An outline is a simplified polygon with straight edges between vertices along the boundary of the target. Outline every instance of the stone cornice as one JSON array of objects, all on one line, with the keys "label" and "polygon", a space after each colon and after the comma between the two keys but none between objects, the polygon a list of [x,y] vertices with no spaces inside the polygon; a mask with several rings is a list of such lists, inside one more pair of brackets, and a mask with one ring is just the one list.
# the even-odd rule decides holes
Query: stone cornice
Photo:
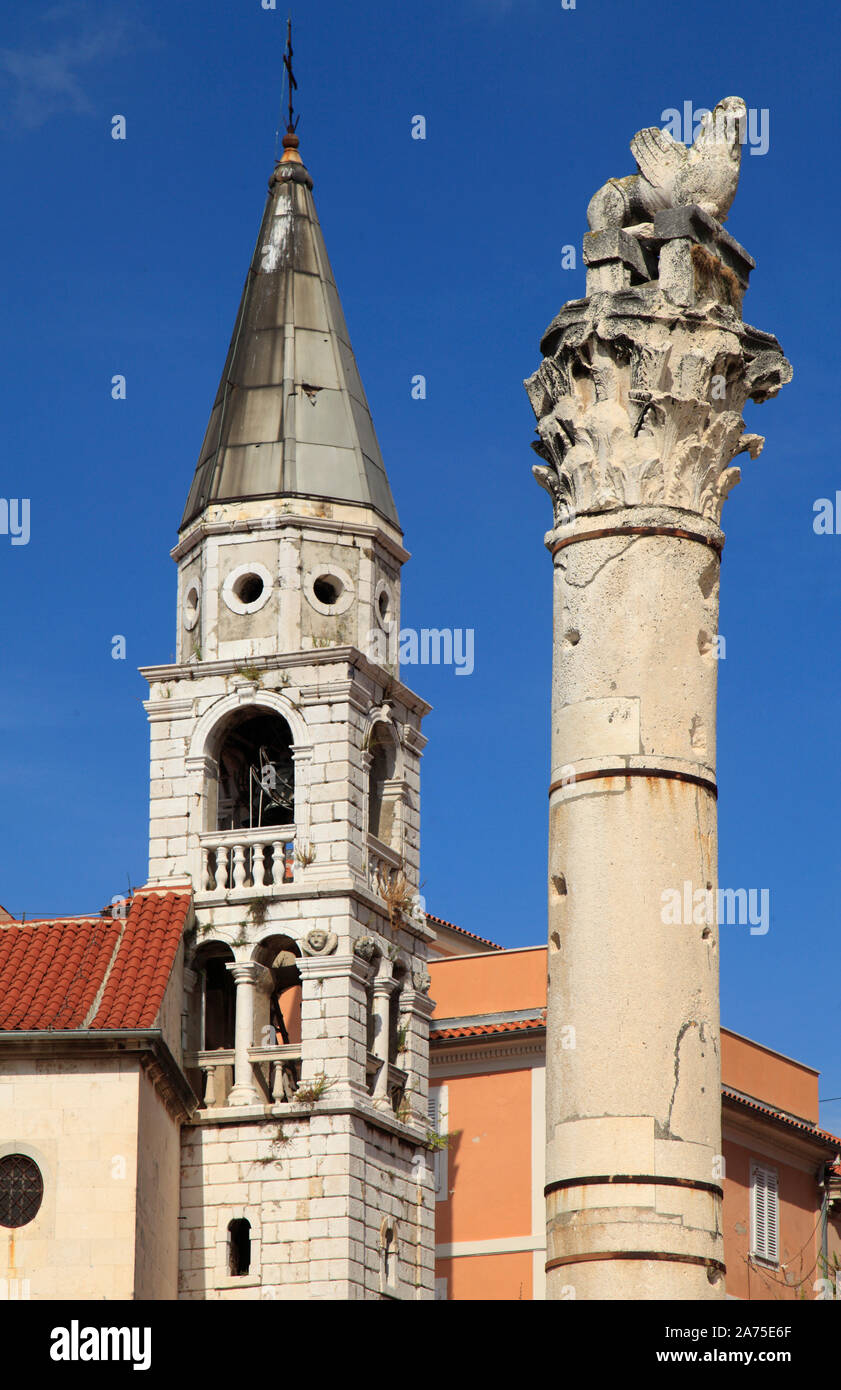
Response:
[{"label": "stone cornice", "polygon": [[316,1102],[307,1105],[290,1103],[218,1108],[196,1111],[191,1120],[192,1125],[206,1127],[236,1125],[240,1126],[254,1122],[265,1123],[286,1119],[297,1122],[306,1121],[313,1117],[346,1115],[391,1135],[411,1147],[426,1149],[426,1132],[397,1120],[395,1115],[362,1102],[350,1103],[323,1097]]},{"label": "stone cornice", "polygon": [[[335,646],[264,656],[248,657],[248,667],[260,672],[278,671],[301,667],[322,668],[331,665],[347,664],[356,670],[349,673],[349,692],[353,687],[353,675],[359,671],[382,687],[389,687],[391,704],[400,703],[408,710],[422,717],[432,709],[431,705],[377,664],[370,661],[358,648],[351,646]],[[184,680],[195,681],[214,676],[231,676],[242,672],[242,658],[228,659],[143,667],[138,671],[150,683]],[[144,702],[144,707],[157,713],[161,707],[189,706],[189,702],[165,700]],[[419,751],[426,741],[422,735],[415,734],[414,742]],[[336,697],[326,684],[321,697],[326,700]]]},{"label": "stone cornice", "polygon": [[298,530],[305,529],[363,537],[381,546],[401,565],[410,558],[410,553],[382,528],[373,524],[338,518],[333,519],[290,512],[228,521],[202,522],[191,528],[170,552],[172,558],[179,561],[200,545],[206,537],[251,533],[263,537],[275,530],[293,529]]},{"label": "stone cornice", "polygon": [[517,1057],[538,1059],[541,1064],[545,1056],[545,1029],[523,1032],[520,1036],[490,1035],[440,1042],[430,1039],[430,1068],[469,1062],[491,1062],[496,1059]]},{"label": "stone cornice", "polygon": [[171,1117],[176,1121],[188,1121],[198,1109],[199,1101],[164,1040],[160,1029],[124,1030],[80,1029],[76,1030],[40,1030],[0,1031],[0,1050],[39,1061],[63,1055],[86,1057],[109,1055],[117,1057],[135,1056],[153,1084]]}]

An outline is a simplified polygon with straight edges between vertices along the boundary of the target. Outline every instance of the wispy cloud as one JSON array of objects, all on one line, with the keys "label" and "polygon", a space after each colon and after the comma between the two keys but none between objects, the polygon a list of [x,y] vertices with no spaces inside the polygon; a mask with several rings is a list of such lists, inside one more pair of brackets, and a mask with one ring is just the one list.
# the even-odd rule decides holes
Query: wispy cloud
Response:
[{"label": "wispy cloud", "polygon": [[136,47],[139,27],[129,12],[113,10],[106,16],[95,14],[86,3],[71,3],[53,7],[40,15],[38,37],[15,48],[0,47],[0,123],[7,128],[38,129],[57,114],[87,114],[95,109],[84,82],[99,63],[121,55]]}]

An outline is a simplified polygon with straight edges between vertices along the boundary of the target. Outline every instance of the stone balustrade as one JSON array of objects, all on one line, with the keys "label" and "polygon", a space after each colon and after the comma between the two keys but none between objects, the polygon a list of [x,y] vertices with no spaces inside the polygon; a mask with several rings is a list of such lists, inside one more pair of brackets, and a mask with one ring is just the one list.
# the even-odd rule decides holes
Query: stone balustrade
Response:
[{"label": "stone balustrade", "polygon": [[204,832],[200,837],[201,872],[199,880],[204,894],[220,898],[238,890],[246,891],[250,894],[271,890],[282,884],[293,882],[295,864],[294,851],[295,827],[291,825],[247,830]]},{"label": "stone balustrade", "polygon": [[[255,1080],[267,1103],[284,1104],[292,1100],[300,1080],[301,1058],[301,1046],[294,1044],[284,1044],[271,1047],[253,1046],[247,1049]],[[233,1086],[235,1050],[231,1049],[200,1050],[185,1057],[186,1067],[199,1069],[202,1074],[202,1109],[222,1108],[230,1105],[229,1096]]]}]

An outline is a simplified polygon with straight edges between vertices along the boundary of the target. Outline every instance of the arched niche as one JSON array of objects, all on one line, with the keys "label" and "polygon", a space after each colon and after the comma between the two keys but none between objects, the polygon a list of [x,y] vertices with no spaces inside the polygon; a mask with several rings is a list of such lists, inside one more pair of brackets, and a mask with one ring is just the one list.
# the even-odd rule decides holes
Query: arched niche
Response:
[{"label": "arched niche", "polygon": [[368,736],[369,770],[368,831],[384,844],[396,849],[400,848],[399,819],[398,809],[403,786],[400,780],[400,749],[393,723],[384,719],[377,719],[371,725]]}]

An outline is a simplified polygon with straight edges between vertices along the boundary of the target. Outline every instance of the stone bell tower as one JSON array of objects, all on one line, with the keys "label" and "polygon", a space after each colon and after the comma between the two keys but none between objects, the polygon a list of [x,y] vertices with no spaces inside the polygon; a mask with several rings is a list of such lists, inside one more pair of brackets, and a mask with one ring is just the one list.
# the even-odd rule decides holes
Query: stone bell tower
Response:
[{"label": "stone bell tower", "polygon": [[[525,384],[538,422],[536,476],[554,500],[554,526],[545,539],[554,564],[554,653],[549,821],[549,999],[547,1029],[547,1297],[616,1300],[722,1298],[723,1275],[717,894],[716,682],[722,503],[740,475],[731,460],[745,451],[755,458],[764,441],[743,431],[743,403],[772,398],[792,374],[775,338],[743,323],[740,307],[754,261],[720,224],[736,190],[743,103],[731,97],[718,107],[691,151],[654,129],[634,137],[638,174],[608,183],[590,204],[591,231],[585,236],[586,298],[564,305],[542,338],[542,366]],[[692,889],[690,919],[675,923],[663,904]]]},{"label": "stone bell tower", "polygon": [[274,173],[225,364],[174,551],[178,567],[176,664],[147,669],[151,731],[150,881],[192,883],[197,927],[185,959],[184,1062],[202,1107],[183,1135],[181,1295],[188,1298],[432,1297],[432,1180],[427,1138],[428,941],[433,937],[418,899],[420,725],[429,706],[401,683],[387,636],[399,627],[401,565],[408,558],[313,202],[311,181],[290,131]]}]

